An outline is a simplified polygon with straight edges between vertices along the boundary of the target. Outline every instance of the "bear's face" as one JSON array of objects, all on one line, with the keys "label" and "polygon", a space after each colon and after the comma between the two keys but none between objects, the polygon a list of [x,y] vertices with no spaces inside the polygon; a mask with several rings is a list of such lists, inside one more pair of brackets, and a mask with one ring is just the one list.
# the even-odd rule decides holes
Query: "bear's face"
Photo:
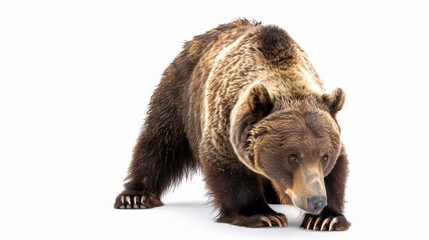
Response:
[{"label": "bear's face", "polygon": [[273,111],[276,104],[268,90],[262,83],[254,83],[238,101],[231,114],[230,141],[240,161],[251,170],[264,176],[271,181],[281,200],[286,204],[292,200],[294,205],[306,212],[317,214],[327,203],[324,177],[328,175],[335,165],[341,150],[340,130],[335,119],[335,114],[342,108],[345,98],[344,92],[340,89],[335,89],[332,93],[319,96],[315,99],[303,99],[295,101],[291,105],[279,110]]},{"label": "bear's face", "polygon": [[275,113],[260,121],[254,128],[255,133],[253,141],[253,160],[255,169],[270,180],[280,196],[286,194],[290,197],[294,205],[306,212],[313,213],[319,213],[327,203],[326,194],[324,182],[324,178],[333,168],[340,153],[341,145],[338,126],[329,113],[320,110],[305,112],[293,111],[280,111]]}]

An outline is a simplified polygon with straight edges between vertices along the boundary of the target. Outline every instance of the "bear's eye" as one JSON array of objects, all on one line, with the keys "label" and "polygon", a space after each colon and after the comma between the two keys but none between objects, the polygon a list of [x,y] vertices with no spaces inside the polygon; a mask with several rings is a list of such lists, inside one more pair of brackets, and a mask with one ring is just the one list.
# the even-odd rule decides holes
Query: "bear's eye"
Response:
[{"label": "bear's eye", "polygon": [[290,163],[297,164],[298,162],[298,157],[294,154],[290,154],[292,155],[289,155],[288,159]]},{"label": "bear's eye", "polygon": [[321,159],[321,161],[324,165],[325,164],[328,162],[329,158],[329,156],[327,155],[323,155]]}]

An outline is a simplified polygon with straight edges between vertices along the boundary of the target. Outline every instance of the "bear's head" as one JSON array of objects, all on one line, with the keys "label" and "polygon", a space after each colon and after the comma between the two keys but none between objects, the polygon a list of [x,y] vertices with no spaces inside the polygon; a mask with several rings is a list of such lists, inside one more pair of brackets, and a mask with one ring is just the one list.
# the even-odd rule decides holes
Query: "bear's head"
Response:
[{"label": "bear's head", "polygon": [[243,164],[253,171],[268,178],[277,192],[281,201],[286,204],[292,201],[295,206],[306,212],[317,214],[327,205],[327,198],[324,179],[331,171],[335,165],[341,150],[340,130],[334,115],[342,108],[345,98],[344,92],[337,88],[332,93],[315,96],[284,100],[276,100],[262,83],[254,83],[239,99],[231,114],[230,140],[235,152]]}]

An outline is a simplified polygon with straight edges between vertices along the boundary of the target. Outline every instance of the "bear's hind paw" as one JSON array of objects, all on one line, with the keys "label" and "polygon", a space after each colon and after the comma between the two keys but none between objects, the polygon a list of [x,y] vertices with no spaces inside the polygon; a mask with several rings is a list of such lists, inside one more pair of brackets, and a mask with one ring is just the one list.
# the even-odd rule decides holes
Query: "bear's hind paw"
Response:
[{"label": "bear's hind paw", "polygon": [[143,209],[156,207],[161,206],[163,205],[161,201],[157,197],[147,194],[138,194],[140,195],[134,194],[127,194],[121,193],[116,199],[114,206],[114,208],[119,209]]}]

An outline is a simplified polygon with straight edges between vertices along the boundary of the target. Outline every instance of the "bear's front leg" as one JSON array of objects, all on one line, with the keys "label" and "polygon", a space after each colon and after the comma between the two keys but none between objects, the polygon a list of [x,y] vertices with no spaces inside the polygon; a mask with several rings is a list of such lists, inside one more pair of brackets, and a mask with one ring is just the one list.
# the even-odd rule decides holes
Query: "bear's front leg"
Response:
[{"label": "bear's front leg", "polygon": [[[240,163],[235,159],[224,159],[220,160],[217,156],[216,163],[205,164],[204,169],[205,179],[211,191],[214,198],[214,204],[218,207],[220,212],[217,221],[219,222],[248,227],[263,227],[272,226],[287,227],[288,223],[287,218],[282,214],[276,212],[269,207],[264,197],[262,188],[261,177],[247,169]],[[237,161],[235,164],[230,164],[232,161]]]},{"label": "bear's front leg", "polygon": [[334,168],[325,178],[325,185],[327,193],[327,205],[319,215],[306,214],[302,223],[301,227],[308,230],[331,231],[343,231],[348,229],[351,225],[343,214],[345,189],[345,185],[348,173],[348,160],[344,148],[343,148]]}]

